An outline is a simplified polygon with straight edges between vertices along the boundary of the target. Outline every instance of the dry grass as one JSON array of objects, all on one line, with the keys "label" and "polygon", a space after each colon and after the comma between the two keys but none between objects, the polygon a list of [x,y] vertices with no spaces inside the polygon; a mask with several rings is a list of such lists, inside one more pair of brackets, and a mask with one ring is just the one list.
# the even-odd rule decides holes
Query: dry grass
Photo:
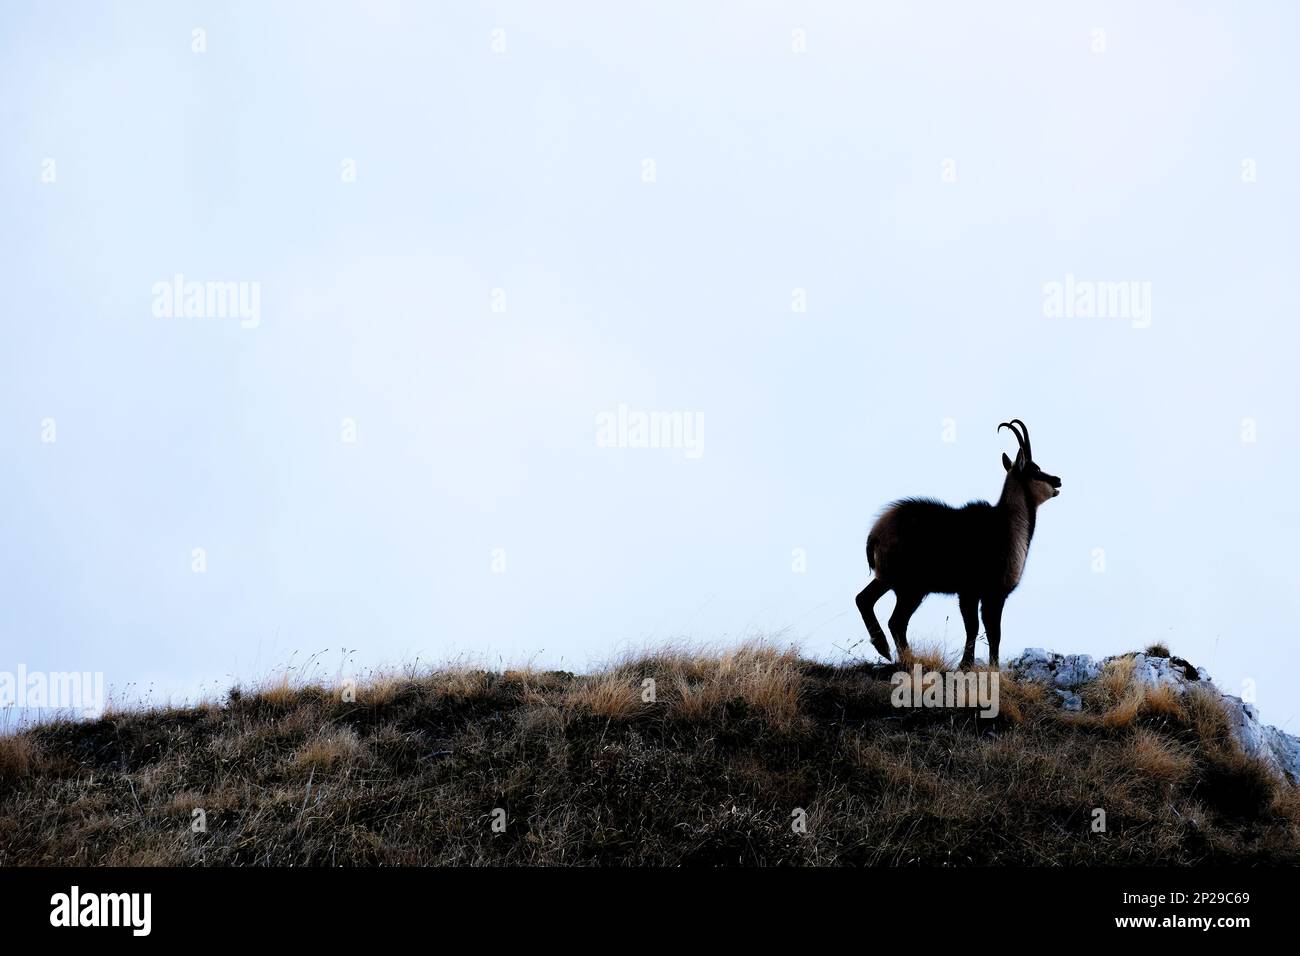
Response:
[{"label": "dry grass", "polygon": [[747,642],[740,647],[716,653],[669,647],[644,655],[631,655],[615,663],[607,672],[585,680],[584,684],[567,691],[567,700],[593,699],[605,716],[626,717],[645,708],[644,697],[648,696],[656,703],[665,704],[668,717],[691,722],[725,721],[741,715],[761,722],[777,733],[790,733],[797,723],[803,680],[801,662],[793,649],[780,649],[764,642]]},{"label": "dry grass", "polygon": [[1195,761],[1181,744],[1148,729],[1139,727],[1127,741],[1124,759],[1135,771],[1148,778],[1155,779],[1171,785],[1180,784],[1188,779],[1195,766]]},{"label": "dry grass", "polygon": [[[1083,713],[1062,712],[1050,687],[1001,678],[1000,714],[992,720],[968,710],[896,710],[890,703],[890,667],[833,667],[802,660],[791,650],[753,643],[717,654],[675,647],[626,657],[588,676],[518,667],[498,673],[470,667],[374,676],[348,696],[331,686],[279,678],[214,706],[117,712],[93,722],[54,722],[0,739],[0,864],[339,865],[343,864],[968,865],[1008,864],[1091,865],[1300,862],[1300,796],[1235,747],[1223,708],[1211,688],[1193,688],[1182,695],[1136,685],[1132,660],[1114,661],[1086,691]],[[930,670],[953,664],[933,648],[917,647],[912,656]],[[1093,810],[1106,809],[1107,833],[1092,832]],[[206,813],[207,833],[189,831],[196,810]],[[507,813],[506,833],[489,826],[497,807]],[[796,809],[806,813],[806,834],[790,827]]]},{"label": "dry grass", "polygon": [[955,651],[951,652],[945,649],[942,643],[929,643],[921,641],[913,641],[907,650],[903,654],[901,663],[909,667],[919,663],[925,671],[934,671],[945,672],[955,669],[957,664],[957,656]]},{"label": "dry grass", "polygon": [[1131,726],[1141,712],[1146,694],[1144,687],[1135,679],[1135,660],[1130,657],[1109,661],[1102,670],[1100,676],[1083,690],[1082,696],[1086,709],[1101,714],[1101,722],[1109,729],[1119,729]]},{"label": "dry grass", "polygon": [[1001,718],[1005,723],[1015,726],[1024,725],[1027,721],[1037,719],[1059,719],[1052,698],[1054,692],[1046,684],[1030,681],[1017,681],[1003,677],[999,681]]},{"label": "dry grass", "polygon": [[293,767],[298,770],[307,769],[329,771],[336,770],[360,755],[363,749],[359,736],[352,728],[345,726],[332,726],[320,729],[313,737],[295,751],[291,759]]},{"label": "dry grass", "polygon": [[634,686],[623,674],[602,674],[591,680],[573,684],[563,692],[562,698],[565,709],[615,720],[628,719],[639,713],[646,705],[643,701],[641,688]]},{"label": "dry grass", "polygon": [[1151,685],[1137,680],[1134,658],[1126,657],[1108,662],[1098,679],[1083,689],[1082,696],[1091,719],[1112,730],[1131,728],[1145,722],[1158,721],[1173,726],[1190,726],[1198,738],[1208,743],[1215,740],[1220,746],[1230,739],[1228,719],[1216,690],[1210,687],[1191,686],[1181,691],[1169,684]]},{"label": "dry grass", "polygon": [[1140,712],[1145,715],[1177,721],[1185,720],[1186,714],[1182,701],[1183,695],[1171,685],[1163,684],[1157,686],[1144,688],[1141,697]]},{"label": "dry grass", "polygon": [[0,736],[0,783],[19,780],[27,775],[31,768],[34,759],[35,747],[32,738],[24,734]]},{"label": "dry grass", "polygon": [[487,671],[460,668],[438,673],[434,688],[435,692],[457,702],[466,702],[479,699],[488,694],[492,681],[492,676]]},{"label": "dry grass", "polygon": [[257,690],[257,695],[273,707],[286,708],[293,705],[299,698],[301,693],[300,689],[292,683],[290,677],[285,674]]},{"label": "dry grass", "polygon": [[756,718],[778,733],[788,733],[794,729],[799,710],[802,679],[798,658],[793,651],[780,651],[763,645],[747,644],[718,658],[693,657],[686,660],[677,659],[671,669],[671,690],[677,697],[670,705],[670,713],[694,722],[725,720],[728,714],[740,711]]},{"label": "dry grass", "polygon": [[1230,722],[1217,693],[1211,687],[1193,687],[1186,694],[1182,702],[1186,718],[1197,739],[1205,743],[1207,747],[1216,748],[1230,747],[1232,743]]}]

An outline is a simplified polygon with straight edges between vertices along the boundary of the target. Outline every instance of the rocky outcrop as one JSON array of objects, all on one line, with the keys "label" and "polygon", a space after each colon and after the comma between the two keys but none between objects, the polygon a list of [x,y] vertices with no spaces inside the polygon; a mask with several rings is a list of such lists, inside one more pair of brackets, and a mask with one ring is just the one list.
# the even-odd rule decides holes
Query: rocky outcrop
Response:
[{"label": "rocky outcrop", "polygon": [[1271,726],[1263,725],[1254,706],[1234,696],[1225,694],[1215,686],[1206,670],[1178,657],[1140,653],[1116,656],[1097,660],[1086,654],[1061,654],[1040,648],[1029,648],[1007,664],[1005,669],[1018,679],[1042,682],[1053,686],[1064,710],[1079,711],[1083,709],[1082,688],[1100,676],[1104,667],[1112,661],[1127,658],[1133,661],[1133,678],[1140,685],[1170,687],[1178,693],[1184,693],[1194,686],[1210,687],[1219,694],[1228,715],[1233,734],[1244,752],[1262,760],[1277,773],[1294,783],[1300,782],[1300,739]]}]

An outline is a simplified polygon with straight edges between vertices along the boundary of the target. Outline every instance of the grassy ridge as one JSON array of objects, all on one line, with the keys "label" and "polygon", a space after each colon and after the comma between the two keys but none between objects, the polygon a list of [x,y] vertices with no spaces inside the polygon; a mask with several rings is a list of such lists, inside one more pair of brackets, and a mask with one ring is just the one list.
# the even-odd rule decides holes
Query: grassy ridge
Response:
[{"label": "grassy ridge", "polygon": [[[1121,659],[1085,690],[1083,713],[1062,713],[1045,686],[1001,679],[1001,712],[992,720],[967,711],[901,711],[890,705],[889,667],[831,668],[769,646],[753,645],[715,656],[670,650],[627,660],[592,675],[516,670],[493,672],[461,668],[375,679],[346,701],[336,689],[284,683],[232,694],[219,706],[112,713],[95,722],[54,722],[0,739],[0,863],[181,865],[554,864],[710,865],[985,864],[1095,865],[1300,862],[1300,803],[1296,789],[1240,753],[1212,687],[1186,693],[1139,687]],[[1097,807],[1105,811],[1106,833],[1092,832]],[[654,681],[654,701],[644,701],[647,678]],[[192,831],[199,810],[207,832]]]}]

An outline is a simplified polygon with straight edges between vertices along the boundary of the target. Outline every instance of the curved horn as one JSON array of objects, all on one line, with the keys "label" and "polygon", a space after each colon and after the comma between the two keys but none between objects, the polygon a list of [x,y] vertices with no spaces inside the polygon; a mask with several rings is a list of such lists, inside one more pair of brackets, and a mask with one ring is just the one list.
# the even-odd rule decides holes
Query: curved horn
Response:
[{"label": "curved horn", "polygon": [[1024,446],[1026,458],[1032,461],[1032,453],[1030,439],[1028,429],[1024,422],[1018,419],[1013,419],[1011,422],[1019,425],[1024,435]]},{"label": "curved horn", "polygon": [[1020,450],[1020,454],[1025,461],[1029,461],[1030,457],[1028,453],[1027,442],[1012,422],[1004,422],[999,424],[998,428],[999,432],[1002,428],[1008,428],[1017,439]]}]

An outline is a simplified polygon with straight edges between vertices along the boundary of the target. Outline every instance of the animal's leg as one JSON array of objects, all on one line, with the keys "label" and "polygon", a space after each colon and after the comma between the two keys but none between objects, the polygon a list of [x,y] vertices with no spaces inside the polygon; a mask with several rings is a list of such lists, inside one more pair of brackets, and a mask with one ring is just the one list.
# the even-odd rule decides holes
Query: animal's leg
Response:
[{"label": "animal's leg", "polygon": [[963,594],[958,596],[960,611],[965,628],[966,638],[964,651],[959,667],[968,668],[973,665],[976,640],[978,629],[978,610],[979,600],[977,594]]},{"label": "animal's leg", "polygon": [[870,636],[871,643],[880,654],[888,660],[891,656],[889,646],[884,633],[874,614],[873,607],[882,595],[888,591],[888,586],[882,583],[879,578],[875,578],[856,596],[856,603]]},{"label": "animal's leg", "polygon": [[1001,632],[1001,617],[1006,596],[1002,594],[986,595],[982,600],[982,614],[989,645],[989,666],[993,668],[999,668],[999,660],[998,656]]},{"label": "animal's leg", "polygon": [[896,603],[895,608],[889,619],[889,629],[894,639],[899,661],[908,653],[908,645],[906,635],[907,625],[912,615],[919,606],[925,595],[908,592],[902,592],[896,591]]}]

